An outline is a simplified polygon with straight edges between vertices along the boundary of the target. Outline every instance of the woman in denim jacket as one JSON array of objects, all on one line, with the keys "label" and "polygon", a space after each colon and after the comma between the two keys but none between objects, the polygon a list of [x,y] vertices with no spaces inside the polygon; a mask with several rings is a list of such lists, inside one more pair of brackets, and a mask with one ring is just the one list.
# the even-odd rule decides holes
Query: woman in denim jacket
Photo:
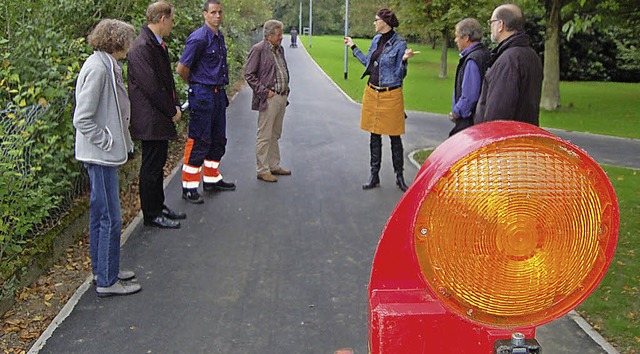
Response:
[{"label": "woman in denim jacket", "polygon": [[344,37],[344,43],[352,49],[354,55],[366,68],[361,78],[370,75],[363,97],[360,128],[370,133],[370,156],[371,174],[367,182],[361,187],[366,190],[379,186],[380,181],[379,174],[381,164],[382,142],[381,135],[390,135],[393,167],[396,174],[396,185],[403,191],[408,190],[403,175],[404,156],[401,136],[405,131],[405,123],[404,102],[402,90],[402,82],[407,73],[407,62],[413,55],[421,53],[407,48],[407,44],[393,29],[399,25],[396,15],[390,9],[380,9],[376,14],[374,23],[376,34],[366,55],[356,46],[351,37]]}]

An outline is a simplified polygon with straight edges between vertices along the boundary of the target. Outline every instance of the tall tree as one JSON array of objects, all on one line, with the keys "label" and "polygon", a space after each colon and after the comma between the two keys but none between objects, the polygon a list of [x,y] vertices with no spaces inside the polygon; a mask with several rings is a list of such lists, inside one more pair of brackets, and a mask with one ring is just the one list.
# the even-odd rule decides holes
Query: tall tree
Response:
[{"label": "tall tree", "polygon": [[560,53],[561,14],[562,0],[545,0],[545,16],[546,24],[544,54],[542,91],[540,107],[546,110],[556,110],[560,105],[560,89],[559,85],[560,79]]},{"label": "tall tree", "polygon": [[441,50],[441,64],[439,78],[447,78],[447,65],[448,49],[452,42],[454,36],[455,26],[459,21],[465,18],[470,17],[481,19],[486,17],[490,12],[489,0],[461,0],[457,1],[441,0],[396,0],[396,3],[399,7],[403,18],[407,18],[410,22],[409,31],[415,33],[415,32],[423,38],[441,38],[440,46]]}]

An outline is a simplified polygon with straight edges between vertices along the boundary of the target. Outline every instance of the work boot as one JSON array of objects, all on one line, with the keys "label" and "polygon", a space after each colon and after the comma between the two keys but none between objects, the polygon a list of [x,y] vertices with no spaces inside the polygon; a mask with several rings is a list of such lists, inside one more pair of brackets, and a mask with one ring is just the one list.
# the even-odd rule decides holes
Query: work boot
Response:
[{"label": "work boot", "polygon": [[198,190],[187,190],[183,189],[182,198],[189,202],[193,204],[203,204],[204,200],[201,195],[196,191]]},{"label": "work boot", "polygon": [[371,174],[369,178],[366,183],[362,185],[363,190],[371,189],[379,186],[380,182],[379,175],[381,164],[382,142],[381,135],[371,133],[370,140],[370,158]]},{"label": "work boot", "polygon": [[223,180],[220,180],[220,181],[212,183],[203,182],[203,190],[206,191],[233,191],[237,188],[235,184],[231,182],[227,182]]}]

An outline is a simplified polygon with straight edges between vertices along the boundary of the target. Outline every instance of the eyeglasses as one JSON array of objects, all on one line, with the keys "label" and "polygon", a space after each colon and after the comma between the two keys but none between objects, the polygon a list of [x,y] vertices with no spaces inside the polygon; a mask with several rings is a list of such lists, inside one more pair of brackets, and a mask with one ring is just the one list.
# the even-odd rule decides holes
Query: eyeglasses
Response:
[{"label": "eyeglasses", "polygon": [[493,22],[499,21],[503,21],[499,19],[494,19],[492,20],[487,20],[487,25],[490,26],[491,26]]}]

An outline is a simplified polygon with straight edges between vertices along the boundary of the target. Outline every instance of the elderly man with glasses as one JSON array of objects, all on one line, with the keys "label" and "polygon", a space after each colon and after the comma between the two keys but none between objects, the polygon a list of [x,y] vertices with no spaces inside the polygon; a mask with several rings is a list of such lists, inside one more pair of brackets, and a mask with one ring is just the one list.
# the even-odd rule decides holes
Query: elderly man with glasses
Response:
[{"label": "elderly man with glasses", "polygon": [[539,108],[543,75],[541,59],[531,47],[529,37],[524,31],[525,20],[522,11],[516,4],[506,4],[498,7],[494,10],[491,19],[486,22],[491,30],[491,38],[493,42],[498,42],[498,46],[492,50],[493,62],[485,76],[474,120],[474,124],[497,120],[515,120],[539,126]]}]

